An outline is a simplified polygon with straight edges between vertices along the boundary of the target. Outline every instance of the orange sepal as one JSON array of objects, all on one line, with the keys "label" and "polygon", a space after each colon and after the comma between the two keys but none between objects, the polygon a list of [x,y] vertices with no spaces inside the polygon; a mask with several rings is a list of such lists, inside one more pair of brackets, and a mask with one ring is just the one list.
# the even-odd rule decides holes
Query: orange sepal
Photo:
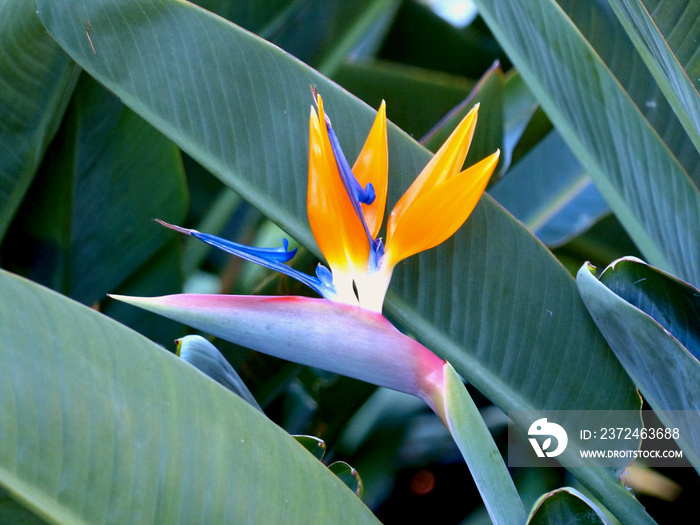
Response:
[{"label": "orange sepal", "polygon": [[369,244],[363,227],[353,208],[341,180],[328,136],[321,97],[319,95],[318,100],[319,116],[312,108],[310,120],[309,171],[307,201],[307,211],[313,235],[334,274],[361,271],[366,268],[369,255]]},{"label": "orange sepal", "polygon": [[367,139],[352,169],[355,176],[363,189],[369,182],[373,185],[375,193],[375,201],[370,205],[362,205],[363,212],[365,220],[372,237],[376,238],[382,223],[386,205],[388,181],[388,153],[386,115],[385,102],[382,101]]},{"label": "orange sepal", "polygon": [[416,197],[394,226],[394,230],[387,239],[386,254],[388,267],[392,267],[405,258],[438,245],[454,234],[470,215],[480,198],[498,162],[500,150],[460,173],[446,180]]},{"label": "orange sepal", "polygon": [[391,236],[402,216],[412,205],[418,196],[452,177],[460,172],[466,158],[473,136],[477,120],[479,105],[477,104],[464,118],[429,162],[395,206],[390,215],[387,227],[387,239]]}]

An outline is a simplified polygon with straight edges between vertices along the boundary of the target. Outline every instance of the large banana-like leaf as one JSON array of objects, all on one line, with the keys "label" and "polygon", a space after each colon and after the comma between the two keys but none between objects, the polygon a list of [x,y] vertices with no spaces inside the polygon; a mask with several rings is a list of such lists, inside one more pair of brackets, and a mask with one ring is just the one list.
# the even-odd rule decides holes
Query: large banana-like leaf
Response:
[{"label": "large banana-like leaf", "polygon": [[[308,138],[309,84],[316,85],[331,113],[339,138],[350,158],[358,152],[372,121],[374,112],[323,77],[275,47],[190,4],[175,1],[97,0],[38,1],[40,16],[52,36],[85,69],[180,146],[305,245],[315,250],[305,212]],[[459,372],[505,410],[530,408],[567,409],[639,408],[634,388],[589,318],[570,275],[529,232],[487,196],[483,198],[465,227],[446,244],[409,261],[397,270],[387,303],[387,313],[454,365]],[[429,153],[400,130],[390,127],[390,203],[395,201],[429,159]],[[610,473],[583,469],[576,473],[619,514],[644,515],[623,487]],[[91,43],[84,34],[89,20]]]},{"label": "large banana-like leaf", "polygon": [[[418,138],[429,132],[441,118],[466,98],[474,86],[475,82],[465,78],[385,61],[372,60],[347,63],[333,75],[333,80],[373,107],[377,107],[384,99],[391,113],[390,120],[409,133]],[[431,93],[429,104],[424,103],[426,91]]]},{"label": "large banana-like leaf", "polygon": [[554,0],[517,0],[496,3],[476,0],[481,13],[559,131],[584,165],[618,217],[650,262],[692,283],[700,283],[700,193],[687,172],[642,114],[600,57]]},{"label": "large banana-like leaf", "polygon": [[79,69],[45,31],[37,17],[35,3],[22,0],[8,0],[0,3],[0,116],[0,239],[3,237],[36,171],[47,146],[57,129],[75,83]]},{"label": "large banana-like leaf", "polygon": [[489,191],[494,198],[532,231],[542,242],[551,247],[561,245],[590,228],[603,215],[610,210],[590,178],[555,129],[544,139],[535,146]]},{"label": "large banana-like leaf", "polygon": [[[587,2],[580,2],[576,0],[558,0],[557,2],[606,65],[646,119],[697,185],[700,181],[700,154],[686,133],[668,101],[630,39],[625,37],[625,29],[607,0],[591,0]],[[692,53],[692,46],[683,45],[684,49]],[[682,4],[675,3],[674,12]]]},{"label": "large banana-like leaf", "polygon": [[597,278],[592,267],[586,263],[580,270],[577,277],[578,286],[588,309],[623,365],[639,387],[641,392],[666,426],[680,430],[677,440],[686,457],[700,472],[700,418],[698,414],[700,394],[700,328],[697,323],[700,310],[700,296],[697,289],[637,260],[621,259],[613,263]]},{"label": "large banana-like leaf", "polygon": [[8,234],[2,253],[14,255],[7,258],[6,268],[48,286],[85,304],[92,304],[111,292],[165,244],[167,238],[152,220],[157,215],[179,221],[186,215],[187,193],[180,153],[177,147],[87,75],[83,75],[77,84],[61,130],[61,139],[53,142]]},{"label": "large banana-like leaf", "polygon": [[[641,56],[645,61],[682,124],[698,150],[700,150],[700,97],[697,90],[699,79],[695,79],[695,83],[690,79],[684,68],[688,66],[687,60],[693,56],[698,47],[696,33],[685,27],[700,17],[700,5],[696,2],[681,3],[656,0],[647,0],[646,4],[640,0],[612,0],[611,5],[630,36]],[[678,56],[659,26],[663,27],[671,35],[679,28],[680,37],[674,38],[674,43],[682,54]],[[655,8],[656,21],[648,11]]]},{"label": "large banana-like leaf", "polygon": [[67,524],[132,523],[378,523],[372,514],[330,471],[287,434],[244,401],[157,345],[102,315],[38,285],[3,271],[0,275],[0,297],[13,299],[0,302],[0,324],[5,327],[0,355],[0,414],[0,483],[16,499],[49,522]]}]

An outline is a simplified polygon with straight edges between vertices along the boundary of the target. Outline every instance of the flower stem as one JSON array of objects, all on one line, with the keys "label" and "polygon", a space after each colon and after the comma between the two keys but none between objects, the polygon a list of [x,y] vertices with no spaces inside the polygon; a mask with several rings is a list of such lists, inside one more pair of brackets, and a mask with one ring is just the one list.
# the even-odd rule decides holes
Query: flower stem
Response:
[{"label": "flower stem", "polygon": [[457,373],[447,361],[444,366],[444,386],[443,393],[444,413],[440,415],[456,442],[468,466],[493,523],[520,525],[527,522],[527,514],[505,464],[487,427],[477,408]]}]

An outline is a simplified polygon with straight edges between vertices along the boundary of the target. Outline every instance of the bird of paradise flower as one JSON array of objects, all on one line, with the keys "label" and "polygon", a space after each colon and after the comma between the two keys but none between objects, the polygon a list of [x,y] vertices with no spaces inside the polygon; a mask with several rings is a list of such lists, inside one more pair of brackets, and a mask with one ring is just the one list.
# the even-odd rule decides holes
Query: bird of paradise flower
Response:
[{"label": "bird of paradise flower", "polygon": [[450,429],[472,472],[491,517],[499,523],[524,523],[524,508],[491,437],[459,377],[452,366],[415,340],[401,333],[380,313],[394,267],[405,258],[440,244],[456,232],[475,208],[498,162],[499,151],[462,171],[477,123],[478,104],[464,118],[389,213],[385,243],[378,235],[385,212],[388,182],[388,147],[385,103],[381,105],[365,143],[352,168],[346,159],[319,94],[313,89],[316,110],[312,106],[309,124],[309,157],[307,211],[312,232],[329,266],[319,265],[315,276],[305,274],[285,265],[297,252],[289,249],[286,240],[281,248],[255,248],[159,221],[170,229],[192,236],[242,258],[294,277],[320,294],[324,298],[182,294],[151,298],[112,296],[120,300],[189,325],[213,335],[274,356],[348,376],[417,396],[423,399]]}]

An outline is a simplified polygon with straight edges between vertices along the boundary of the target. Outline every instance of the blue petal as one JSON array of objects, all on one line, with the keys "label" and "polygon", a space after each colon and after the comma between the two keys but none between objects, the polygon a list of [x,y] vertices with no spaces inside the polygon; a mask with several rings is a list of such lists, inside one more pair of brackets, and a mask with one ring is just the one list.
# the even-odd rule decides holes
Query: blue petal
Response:
[{"label": "blue petal", "polygon": [[219,248],[234,255],[241,256],[241,253],[245,253],[255,257],[258,257],[272,263],[282,263],[291,260],[295,255],[297,251],[296,249],[289,251],[287,239],[283,239],[283,247],[273,248],[257,248],[237,243],[209,234],[199,232],[191,229],[190,234],[206,243]]},{"label": "blue petal", "polygon": [[382,239],[377,239],[372,242],[370,252],[369,266],[371,271],[378,271],[380,264],[381,260],[384,256],[385,250]]},{"label": "blue petal", "polygon": [[363,189],[353,173],[345,157],[329,119],[325,120],[329,138],[336,162],[343,184],[349,197],[355,211],[361,222],[371,245],[374,241],[366,223],[362,209],[361,203],[368,204],[373,204],[375,197],[375,191],[371,183],[370,183]]},{"label": "blue petal", "polygon": [[321,264],[318,264],[316,271],[316,275],[320,282],[327,286],[332,286],[333,277],[331,272],[328,268]]},{"label": "blue petal", "polygon": [[155,220],[162,225],[178,232],[195,237],[202,241],[243,259],[294,278],[313,289],[323,297],[333,301],[337,295],[332,282],[332,274],[329,281],[324,274],[323,278],[309,276],[282,263],[291,259],[296,253],[296,249],[289,251],[287,239],[283,241],[284,246],[279,248],[257,248],[244,245],[227,240],[210,234],[202,233],[196,230],[188,229],[173,225],[159,219]]}]

